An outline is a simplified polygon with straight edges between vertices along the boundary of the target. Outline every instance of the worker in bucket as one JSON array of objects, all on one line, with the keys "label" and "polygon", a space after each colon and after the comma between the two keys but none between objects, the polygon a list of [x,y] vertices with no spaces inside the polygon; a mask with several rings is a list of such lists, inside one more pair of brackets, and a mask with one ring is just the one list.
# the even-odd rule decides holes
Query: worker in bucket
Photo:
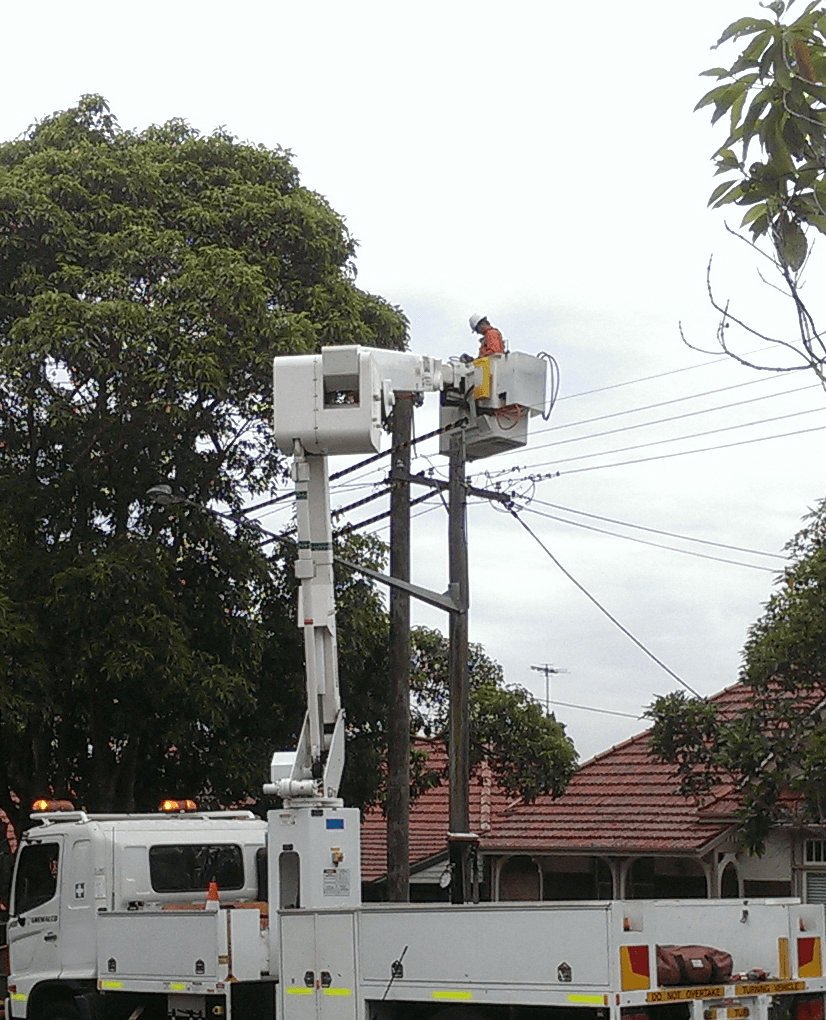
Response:
[{"label": "worker in bucket", "polygon": [[469,319],[469,324],[472,331],[479,333],[482,337],[478,354],[479,358],[497,354],[503,354],[505,350],[503,338],[501,332],[490,324],[486,316],[477,314],[472,314]]}]

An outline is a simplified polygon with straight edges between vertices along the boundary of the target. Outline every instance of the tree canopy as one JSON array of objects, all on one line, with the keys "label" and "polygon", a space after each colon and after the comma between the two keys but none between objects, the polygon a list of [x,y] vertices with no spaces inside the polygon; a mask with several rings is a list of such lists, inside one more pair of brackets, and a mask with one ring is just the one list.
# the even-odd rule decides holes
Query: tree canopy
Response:
[{"label": "tree canopy", "polygon": [[722,779],[735,782],[742,793],[740,821],[744,842],[750,849],[761,851],[771,825],[792,820],[826,823],[826,727],[821,706],[826,695],[826,499],[807,516],[804,527],[787,545],[791,562],[781,575],[760,619],[751,628],[744,650],[740,681],[748,690],[749,702],[742,714],[723,719],[712,703],[677,693],[656,700],[648,712],[654,720],[652,748],[663,759],[678,765],[684,794],[701,797]]},{"label": "tree canopy", "polygon": [[[725,121],[728,135],[713,156],[717,175],[724,178],[712,191],[708,204],[718,209],[733,204],[745,210],[738,227],[747,230],[757,251],[774,266],[794,306],[796,338],[774,338],[735,315],[730,307],[711,299],[722,316],[718,339],[725,352],[733,354],[725,329],[732,323],[743,327],[750,333],[795,354],[791,368],[812,368],[826,386],[826,351],[811,311],[800,294],[801,273],[811,248],[810,234],[826,234],[826,7],[818,0],[792,12],[796,0],[774,0],[761,6],[767,13],[760,17],[744,16],[727,27],[716,45],[733,44],[740,50],[730,67],[716,66],[702,73],[719,82],[699,100],[696,109],[712,108],[712,122]],[[767,248],[759,248],[761,240],[769,242]]]},{"label": "tree canopy", "polygon": [[[283,581],[285,548],[266,555],[260,531],[239,513],[247,500],[269,492],[284,470],[270,436],[272,355],[311,351],[324,341],[404,346],[407,322],[399,310],[355,286],[355,241],[325,200],[302,186],[289,153],[241,143],[223,130],[204,137],[180,119],[138,132],[121,129],[100,96],[87,96],[73,109],[46,118],[19,140],[0,145],[0,625],[3,641],[0,693],[0,806],[17,818],[17,801],[45,789],[75,792],[90,809],[151,807],[161,781],[198,777],[198,788],[217,795],[256,793],[266,755],[250,776],[250,745],[236,738],[244,723],[258,734],[261,704],[272,736],[295,724],[293,674],[300,673],[290,584]],[[198,508],[152,508],[143,495],[160,481],[169,482],[198,504],[230,514],[231,525]]]},{"label": "tree canopy", "polygon": [[[264,501],[285,473],[270,434],[272,355],[311,352],[325,342],[405,347],[408,323],[400,310],[355,285],[355,240],[324,198],[302,186],[289,152],[240,142],[223,129],[204,136],[179,119],[140,131],[122,130],[101,96],[85,96],[76,107],[43,119],[16,141],[0,144],[0,807],[19,825],[34,794],[70,795],[89,810],[154,809],[160,795],[198,795],[208,807],[258,799],[272,750],[294,746],[304,709],[303,645],[295,620],[294,550],[289,534],[274,542],[243,511],[251,500]],[[346,572],[336,578],[342,694],[349,713],[345,797],[360,805],[379,797],[386,699],[387,613],[373,584]],[[558,787],[576,758],[569,740],[540,719],[527,697],[488,688],[479,700],[480,732],[492,734],[494,717],[506,701],[516,723],[500,743],[501,772],[511,783],[528,761],[526,791]],[[375,539],[350,537],[346,557],[382,567],[386,550]],[[161,482],[186,498],[176,506],[151,505],[144,495]],[[427,673],[438,687],[438,656],[431,656]]]}]

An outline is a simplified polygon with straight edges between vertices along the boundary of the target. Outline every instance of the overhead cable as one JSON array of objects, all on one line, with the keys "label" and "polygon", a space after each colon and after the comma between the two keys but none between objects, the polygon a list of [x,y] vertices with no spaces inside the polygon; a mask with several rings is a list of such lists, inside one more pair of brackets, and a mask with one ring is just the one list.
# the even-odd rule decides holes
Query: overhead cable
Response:
[{"label": "overhead cable", "polygon": [[677,539],[734,551],[787,561],[787,557],[782,554],[765,552],[747,547],[741,547],[727,543],[723,543],[681,534],[636,524],[583,511],[534,498],[532,502],[568,513],[586,517],[608,523]]},{"label": "overhead cable", "polygon": [[661,439],[612,450],[605,450],[582,454],[560,460],[552,461],[556,464],[562,464],[584,460],[602,456],[611,456],[664,444],[684,441],[727,432],[743,428],[786,420],[814,413],[822,413],[826,411],[826,407],[822,406],[805,410],[759,420],[707,430],[702,432]]},{"label": "overhead cable", "polygon": [[777,568],[747,563],[727,558],[699,552],[695,550],[683,549],[630,535],[626,535],[577,521],[571,521],[557,515],[546,513],[527,506],[523,510],[545,518],[593,532],[649,546],[704,559],[771,573],[777,573]]},{"label": "overhead cable", "polygon": [[[757,402],[801,392],[812,389],[822,389],[819,383],[804,387],[768,394],[753,398],[708,408],[703,408],[668,417],[643,421],[596,433],[553,441],[533,446],[532,449],[546,449],[553,446],[558,446],[613,435],[646,427],[668,423],[701,415],[743,406]],[[743,427],[749,423],[742,425],[728,426],[732,428]],[[822,410],[821,406],[812,410]],[[797,414],[809,413],[804,411]],[[703,435],[709,433],[701,433],[697,435]],[[780,419],[767,419],[771,421]]]},{"label": "overhead cable", "polygon": [[[710,366],[730,363],[730,356],[722,353],[713,360],[704,362],[647,376],[629,380],[577,393],[560,396],[557,401],[577,398],[607,391],[643,382],[651,381],[669,376]],[[754,351],[746,352],[746,356],[770,349],[770,346],[764,346]]]},{"label": "overhead cable", "polygon": [[[795,437],[824,430],[826,426],[817,426],[812,428],[787,433],[751,438],[705,448],[670,452],[649,457],[637,458],[619,462],[568,469],[563,472],[551,472],[543,477],[549,478],[588,472],[605,468],[619,467],[668,459],[699,453],[713,452],[775,439]],[[542,479],[535,478],[531,480],[538,481]]]},{"label": "overhead cable", "polygon": [[[575,421],[558,424],[544,428],[532,430],[532,435],[538,435],[550,432],[556,432],[569,428],[584,425],[654,409],[701,398],[749,386],[777,381],[777,377],[771,377],[761,376],[761,377],[744,382],[687,395],[636,407],[626,409]],[[797,392],[797,390],[790,390],[789,392]]]},{"label": "overhead cable", "polygon": [[522,519],[513,507],[509,512],[537,543],[565,576],[625,635],[650,658],[678,683],[696,697],[701,698],[700,694],[661,660],[623,625],[566,569],[536,534]]},{"label": "overhead cable", "polygon": [[556,706],[608,715],[623,717],[638,720],[643,720],[645,716],[620,711],[573,704],[562,701],[553,698],[550,702],[551,709]]}]

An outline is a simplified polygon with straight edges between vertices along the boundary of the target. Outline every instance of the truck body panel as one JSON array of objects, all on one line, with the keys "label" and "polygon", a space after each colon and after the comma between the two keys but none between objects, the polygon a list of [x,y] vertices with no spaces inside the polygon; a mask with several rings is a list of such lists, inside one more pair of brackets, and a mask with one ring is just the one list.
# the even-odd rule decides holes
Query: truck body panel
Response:
[{"label": "truck body panel", "polygon": [[[791,900],[590,901],[570,903],[360,904],[356,893],[359,861],[357,811],[332,807],[273,811],[267,823],[249,817],[100,819],[88,815],[64,822],[51,820],[26,834],[17,863],[11,945],[12,984],[8,1012],[12,1018],[38,1017],[38,999],[52,987],[92,988],[107,995],[158,996],[168,1003],[169,1015],[197,1015],[215,1001],[231,1016],[231,987],[243,983],[248,990],[277,981],[276,1010],[288,1020],[316,1016],[339,1020],[376,1015],[406,1017],[405,1009],[432,1010],[459,1002],[489,1009],[527,1007],[598,1009],[618,1020],[622,1010],[647,1011],[661,1005],[700,1002],[723,1018],[731,1007],[756,1018],[777,996],[824,995],[823,950],[824,908]],[[700,986],[664,987],[657,979],[657,946],[712,945],[732,955],[734,977]],[[218,868],[234,889],[220,891],[221,901],[206,902],[206,868]],[[270,906],[260,900],[260,857],[268,844]]]}]

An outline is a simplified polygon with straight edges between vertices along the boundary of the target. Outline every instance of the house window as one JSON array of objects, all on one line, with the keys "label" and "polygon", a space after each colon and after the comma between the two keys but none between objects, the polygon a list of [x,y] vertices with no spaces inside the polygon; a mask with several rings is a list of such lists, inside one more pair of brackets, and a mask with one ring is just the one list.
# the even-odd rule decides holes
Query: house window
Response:
[{"label": "house window", "polygon": [[818,839],[809,839],[805,841],[804,851],[806,864],[826,864],[826,840]]},{"label": "house window", "polygon": [[541,880],[539,867],[535,860],[526,856],[518,856],[508,859],[502,868],[499,878],[499,901],[537,901],[541,899]]},{"label": "house window", "polygon": [[806,887],[805,896],[806,902],[819,904],[826,903],[826,872],[818,871],[808,871],[805,876]]},{"label": "house window", "polygon": [[803,844],[803,852],[804,864],[808,867],[804,874],[804,888],[803,892],[805,901],[809,903],[826,903],[826,870],[822,870],[826,867],[826,839],[804,839]]}]

